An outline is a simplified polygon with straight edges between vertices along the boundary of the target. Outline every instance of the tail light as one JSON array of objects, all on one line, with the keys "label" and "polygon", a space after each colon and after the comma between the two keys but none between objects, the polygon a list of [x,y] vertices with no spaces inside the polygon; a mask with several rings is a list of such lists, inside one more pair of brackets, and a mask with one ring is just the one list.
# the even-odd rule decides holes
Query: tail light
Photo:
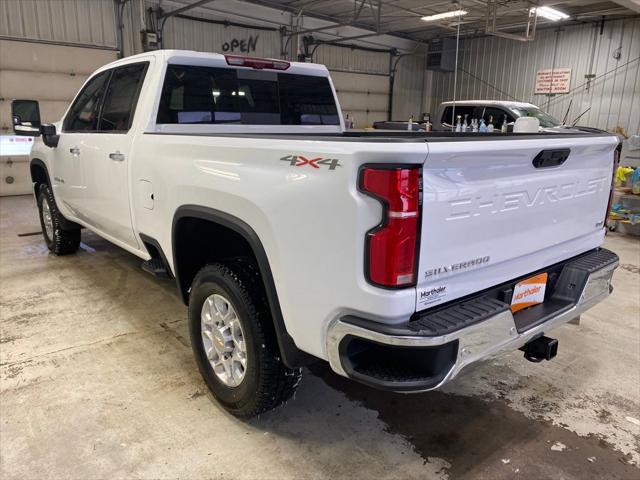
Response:
[{"label": "tail light", "polygon": [[603,226],[606,227],[607,221],[608,216],[611,210],[614,195],[614,191],[615,179],[617,171],[620,161],[620,155],[621,145],[619,145],[614,151],[613,167],[612,174],[610,190],[609,198],[607,208],[604,219]]},{"label": "tail light", "polygon": [[359,184],[361,191],[379,200],[383,205],[383,218],[381,224],[367,233],[366,242],[365,265],[368,281],[379,286],[395,288],[416,285],[417,253],[419,238],[421,194],[420,184],[421,168],[412,166],[382,167],[372,166],[361,169]]},{"label": "tail light", "polygon": [[234,55],[225,55],[225,58],[228,65],[248,67],[256,69],[286,70],[290,67],[290,63],[286,61],[271,59],[267,59]]}]

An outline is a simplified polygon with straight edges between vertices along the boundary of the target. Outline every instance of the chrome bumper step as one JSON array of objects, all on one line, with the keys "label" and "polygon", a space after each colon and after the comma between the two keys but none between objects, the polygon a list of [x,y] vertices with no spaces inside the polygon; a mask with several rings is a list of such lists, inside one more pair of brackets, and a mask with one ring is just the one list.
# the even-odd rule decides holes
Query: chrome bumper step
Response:
[{"label": "chrome bumper step", "polygon": [[617,254],[605,249],[599,249],[541,270],[551,272],[548,296],[544,303],[512,314],[510,304],[513,287],[520,279],[500,285],[469,298],[455,301],[431,311],[417,313],[406,323],[390,325],[352,316],[346,316],[332,323],[327,334],[327,352],[332,369],[340,374],[377,387],[400,391],[421,391],[437,388],[453,378],[466,365],[509,349],[516,349],[556,327],[573,319],[607,297],[612,292],[611,277],[619,261]]}]

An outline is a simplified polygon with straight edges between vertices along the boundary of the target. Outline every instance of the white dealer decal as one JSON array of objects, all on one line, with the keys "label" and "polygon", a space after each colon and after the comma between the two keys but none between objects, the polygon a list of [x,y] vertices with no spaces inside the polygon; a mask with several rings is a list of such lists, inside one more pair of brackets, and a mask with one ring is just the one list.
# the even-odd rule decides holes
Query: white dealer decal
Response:
[{"label": "white dealer decal", "polygon": [[421,289],[418,292],[418,304],[422,306],[426,306],[435,303],[439,303],[443,300],[447,293],[447,287],[443,285],[431,288]]}]

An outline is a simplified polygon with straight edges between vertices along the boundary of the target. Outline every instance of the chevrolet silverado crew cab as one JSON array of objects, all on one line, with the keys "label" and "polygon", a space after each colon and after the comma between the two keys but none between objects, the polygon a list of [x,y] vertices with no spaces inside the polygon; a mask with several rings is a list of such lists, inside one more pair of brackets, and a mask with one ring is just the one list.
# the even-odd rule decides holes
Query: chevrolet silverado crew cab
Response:
[{"label": "chevrolet silverado crew cab", "polygon": [[90,76],[59,123],[41,125],[37,103],[27,99],[13,101],[14,132],[37,137],[31,155],[31,172],[44,238],[51,253],[70,254],[79,248],[81,228],[86,228],[142,259],[145,271],[174,278],[188,312],[191,341],[198,369],[217,400],[234,415],[250,416],[277,406],[291,396],[301,377],[301,366],[321,358],[338,374],[375,387],[404,392],[432,390],[450,381],[466,366],[506,350],[522,348],[527,358],[535,362],[553,357],[558,343],[544,335],[609,296],[617,255],[601,248],[618,142],[614,135],[574,130],[550,134],[472,134],[347,131],[327,68],[320,65],[226,55],[167,50],[132,56],[104,66]]}]

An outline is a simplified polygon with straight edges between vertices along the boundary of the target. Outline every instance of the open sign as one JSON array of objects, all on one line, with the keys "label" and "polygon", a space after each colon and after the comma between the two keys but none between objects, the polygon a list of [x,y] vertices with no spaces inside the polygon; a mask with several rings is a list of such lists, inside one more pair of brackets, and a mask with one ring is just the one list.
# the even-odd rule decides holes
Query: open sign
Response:
[{"label": "open sign", "polygon": [[258,39],[259,35],[250,36],[246,39],[233,39],[227,42],[223,43],[222,48],[223,52],[232,52],[239,51],[243,53],[255,52]]}]

